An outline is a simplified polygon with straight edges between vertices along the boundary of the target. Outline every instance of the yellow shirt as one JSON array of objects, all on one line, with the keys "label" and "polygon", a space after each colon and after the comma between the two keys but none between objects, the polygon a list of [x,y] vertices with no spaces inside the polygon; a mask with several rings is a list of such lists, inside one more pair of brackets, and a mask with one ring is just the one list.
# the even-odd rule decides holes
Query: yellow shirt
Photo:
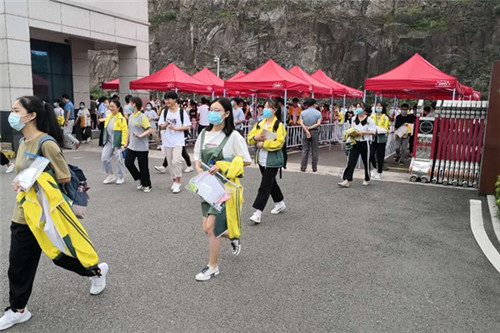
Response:
[{"label": "yellow shirt", "polygon": [[[51,161],[49,167],[54,173],[56,180],[66,179],[71,177],[67,164],[60,148],[54,141],[50,140],[43,143],[42,148],[42,155]],[[15,165],[16,163],[16,173],[19,173],[23,169],[29,165],[24,166],[25,163],[29,163],[26,159],[24,152],[35,154],[37,154],[39,142],[41,138],[48,135],[44,133],[31,140],[23,140],[19,147]],[[24,211],[17,201],[16,201],[12,218],[11,221],[21,224],[27,224],[25,218]]]}]

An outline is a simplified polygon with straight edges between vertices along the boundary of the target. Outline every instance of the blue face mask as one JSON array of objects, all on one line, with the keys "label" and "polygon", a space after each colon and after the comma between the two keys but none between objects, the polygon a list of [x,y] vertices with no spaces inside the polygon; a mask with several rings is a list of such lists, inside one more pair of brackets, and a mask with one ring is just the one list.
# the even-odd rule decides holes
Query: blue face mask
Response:
[{"label": "blue face mask", "polygon": [[150,111],[148,110],[151,110],[151,108],[152,107],[148,106],[147,105],[146,110]]},{"label": "blue face mask", "polygon": [[223,119],[222,120],[222,116],[220,113],[213,111],[209,111],[208,116],[208,120],[210,124],[214,125],[218,125],[222,123]]},{"label": "blue face mask", "polygon": [[127,108],[129,111],[133,111],[133,107],[129,105],[127,105]]},{"label": "blue face mask", "polygon": [[56,107],[59,105],[57,103],[53,103],[53,106]]},{"label": "blue face mask", "polygon": [[79,108],[82,109],[84,108],[84,105],[80,105]]},{"label": "blue face mask", "polygon": [[11,127],[16,130],[19,131],[20,131],[25,127],[25,123],[22,123],[21,120],[22,117],[28,116],[28,114],[24,115],[21,116],[21,115],[13,113],[11,113],[8,118],[8,121]]},{"label": "blue face mask", "polygon": [[377,113],[381,113],[383,109],[381,108],[376,108],[376,111]]},{"label": "blue face mask", "polygon": [[408,110],[401,110],[401,114],[403,115],[407,115],[408,114]]},{"label": "blue face mask", "polygon": [[268,118],[272,117],[273,113],[272,114],[272,110],[265,108],[263,111],[263,116],[264,118]]},{"label": "blue face mask", "polygon": [[357,108],[356,110],[356,114],[360,115],[361,114],[363,113],[363,109],[361,108]]}]

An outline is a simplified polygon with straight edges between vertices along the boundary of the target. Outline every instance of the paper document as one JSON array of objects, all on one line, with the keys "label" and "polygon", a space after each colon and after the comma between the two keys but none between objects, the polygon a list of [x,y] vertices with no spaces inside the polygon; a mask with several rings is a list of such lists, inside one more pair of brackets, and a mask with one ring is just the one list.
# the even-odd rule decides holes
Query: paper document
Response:
[{"label": "paper document", "polygon": [[378,126],[376,128],[377,134],[386,134],[388,132],[385,128]]},{"label": "paper document", "polygon": [[277,138],[277,134],[273,132],[266,129],[263,129],[263,133],[264,132],[266,137],[266,141],[273,141]]},{"label": "paper document", "polygon": [[211,175],[207,172],[205,172],[191,179],[186,188],[202,197],[202,198],[219,212],[222,211],[222,204],[226,201],[230,199],[230,195],[227,193],[223,184],[215,175]]}]

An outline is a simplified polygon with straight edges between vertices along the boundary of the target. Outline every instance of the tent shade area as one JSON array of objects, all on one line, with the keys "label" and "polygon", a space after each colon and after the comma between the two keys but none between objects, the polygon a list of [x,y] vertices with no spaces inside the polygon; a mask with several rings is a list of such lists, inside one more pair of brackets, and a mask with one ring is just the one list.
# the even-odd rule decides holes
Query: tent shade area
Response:
[{"label": "tent shade area", "polygon": [[385,73],[365,80],[365,89],[387,97],[410,98],[439,99],[450,99],[454,98],[456,93],[464,95],[464,90],[456,78],[441,71],[417,53],[410,58],[410,59],[393,69]]},{"label": "tent shade area", "polygon": [[312,86],[289,72],[271,59],[264,64],[244,76],[235,79],[233,78],[225,81],[225,87],[228,91],[241,90],[249,90],[261,93],[271,93],[288,91],[297,93],[308,92],[312,90]]},{"label": "tent shade area", "polygon": [[176,90],[186,92],[192,92],[204,94],[211,94],[213,89],[211,86],[196,79],[186,73],[173,63],[172,63],[157,72],[143,78],[136,80],[130,82],[130,90],[154,90],[161,91]]},{"label": "tent shade area", "polygon": [[314,73],[310,76],[322,83],[332,88],[332,91],[335,96],[344,96],[351,98],[363,98],[363,92],[359,90],[340,83],[332,79],[325,73],[320,69]]},{"label": "tent shade area", "polygon": [[212,90],[211,94],[214,95],[212,94],[222,95],[224,92],[224,81],[212,72],[206,67],[201,70],[193,75],[191,76],[194,78],[204,83],[212,88]]},{"label": "tent shade area", "polygon": [[119,78],[113,80],[105,82],[102,83],[102,89],[105,90],[119,90]]}]

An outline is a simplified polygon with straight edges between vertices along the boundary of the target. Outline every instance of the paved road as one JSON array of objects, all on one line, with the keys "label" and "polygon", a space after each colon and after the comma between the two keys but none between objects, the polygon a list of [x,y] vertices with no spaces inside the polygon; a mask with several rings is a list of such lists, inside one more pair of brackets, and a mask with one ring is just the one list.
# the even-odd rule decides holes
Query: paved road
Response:
[{"label": "paved road", "polygon": [[[469,199],[477,197],[476,192],[451,188],[374,181],[369,187],[361,187],[361,180],[355,180],[350,190],[336,188],[337,178],[332,176],[285,172],[280,182],[286,197],[287,209],[282,215],[270,216],[270,203],[263,216],[263,224],[256,226],[247,221],[260,179],[256,168],[248,168],[244,182],[245,194],[242,253],[235,258],[231,253],[229,243],[224,242],[219,263],[221,272],[217,278],[204,283],[196,282],[194,276],[207,263],[207,240],[201,229],[199,200],[185,190],[176,196],[168,191],[170,184],[166,175],[152,174],[154,190],[148,194],[137,192],[129,174],[124,185],[103,185],[100,170],[100,156],[97,151],[85,147],[67,153],[68,160],[79,164],[90,178],[91,212],[83,222],[103,260],[110,264],[108,287],[99,297],[89,295],[89,280],[58,268],[43,256],[29,307],[35,316],[27,323],[14,328],[10,332],[81,332],[86,331],[117,332],[499,332],[500,286],[498,274],[483,255],[472,236],[469,225]],[[13,176],[0,174],[1,209],[0,234],[0,304],[8,305],[7,261],[10,213],[14,198],[9,186]],[[152,164],[159,163],[161,159],[152,159]]]}]

